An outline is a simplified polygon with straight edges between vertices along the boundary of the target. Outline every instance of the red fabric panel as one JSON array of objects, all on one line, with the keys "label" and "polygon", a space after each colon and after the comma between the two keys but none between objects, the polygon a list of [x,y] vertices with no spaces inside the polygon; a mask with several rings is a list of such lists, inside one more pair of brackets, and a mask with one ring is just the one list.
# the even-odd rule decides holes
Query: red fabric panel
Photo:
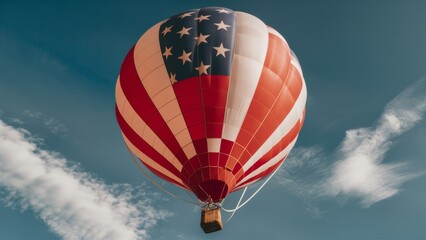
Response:
[{"label": "red fabric panel", "polygon": [[223,124],[225,112],[229,83],[229,76],[209,75],[201,75],[200,79],[202,87],[203,101],[206,125],[207,134],[207,138],[220,138],[222,135]]}]

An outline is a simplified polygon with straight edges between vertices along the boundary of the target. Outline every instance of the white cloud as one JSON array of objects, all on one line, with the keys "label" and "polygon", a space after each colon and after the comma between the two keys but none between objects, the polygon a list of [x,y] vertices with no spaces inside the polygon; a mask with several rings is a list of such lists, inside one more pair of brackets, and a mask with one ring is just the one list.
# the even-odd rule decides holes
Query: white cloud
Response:
[{"label": "white cloud", "polygon": [[384,163],[383,161],[386,154],[393,145],[393,141],[399,136],[415,126],[423,117],[423,115],[426,110],[426,81],[423,79],[406,89],[389,103],[386,107],[376,126],[369,128],[361,128],[346,131],[346,135],[341,145],[338,150],[338,161],[334,164],[331,177],[327,180],[327,189],[330,194],[335,195],[343,194],[349,196],[360,197],[362,205],[367,207],[377,202],[390,197],[396,194],[400,191],[400,185],[416,175],[405,171],[405,163]]},{"label": "white cloud", "polygon": [[83,172],[56,154],[39,149],[27,136],[28,132],[13,128],[0,120],[0,190],[8,192],[8,196],[3,199],[6,205],[13,205],[17,203],[24,208],[30,208],[39,215],[42,220],[46,222],[50,229],[64,239],[144,239],[149,238],[148,231],[160,221],[171,214],[167,212],[155,209],[152,205],[151,195],[143,189],[135,189],[126,184],[108,185]]},{"label": "white cloud", "polygon": [[345,198],[354,197],[360,199],[362,206],[367,207],[382,200],[393,196],[399,192],[401,184],[417,175],[406,170],[407,166],[404,162],[394,163],[383,163],[386,154],[394,144],[395,139],[413,127],[421,120],[426,109],[426,79],[422,79],[409,87],[387,104],[384,111],[377,124],[373,127],[348,130],[344,139],[334,154],[325,154],[323,149],[319,147],[305,148],[297,148],[293,150],[277,178],[278,182],[285,185],[291,189],[298,195],[308,200],[324,197],[328,198],[341,196]]}]

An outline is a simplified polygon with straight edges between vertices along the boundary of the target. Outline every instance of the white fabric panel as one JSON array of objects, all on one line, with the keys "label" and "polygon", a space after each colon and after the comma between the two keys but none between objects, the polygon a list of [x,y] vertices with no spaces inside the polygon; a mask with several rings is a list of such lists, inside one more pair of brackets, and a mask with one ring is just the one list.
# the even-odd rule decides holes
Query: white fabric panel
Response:
[{"label": "white fabric panel", "polygon": [[[266,163],[255,170],[245,177],[240,181],[238,181],[242,183],[251,178],[261,173],[277,163],[289,154],[290,150],[292,149],[295,144],[298,137],[298,134],[293,141],[282,151]],[[260,179],[256,179],[256,180],[246,183],[244,186],[248,185]],[[237,187],[240,187],[240,186],[237,185]],[[243,187],[243,185],[242,185],[241,187]]]},{"label": "white fabric panel", "polygon": [[[164,120],[175,136],[180,146],[188,159],[192,158],[195,154],[195,148],[192,142],[188,143],[186,136],[191,136],[185,122],[175,94],[162,56],[162,50],[160,49],[159,34],[160,22],[146,32],[138,41],[134,50],[134,58],[136,69],[144,87],[148,94],[159,111]],[[173,161],[176,165],[178,161]]]},{"label": "white fabric panel", "polygon": [[246,163],[243,167],[244,172],[251,167],[254,163],[266,153],[281,140],[284,136],[288,134],[288,133],[299,120],[301,116],[305,107],[307,95],[306,86],[302,76],[302,83],[303,83],[302,87],[301,92],[293,107],[282,123],[278,127],[265,142],[251,157]]},{"label": "white fabric panel", "polygon": [[[139,59],[141,61],[146,61],[146,59],[157,51],[159,49],[151,47],[154,44],[159,44],[158,37],[158,33],[161,23],[157,23],[157,24],[153,26],[140,37],[135,47],[134,52],[134,57],[135,59]],[[138,43],[143,43],[142,45]]]},{"label": "white fabric panel", "polygon": [[220,152],[221,140],[221,138],[207,138],[208,153],[209,152]]},{"label": "white fabric panel", "polygon": [[268,31],[266,25],[259,19],[249,14],[240,12],[236,12],[236,24],[234,52],[232,65],[232,69],[226,107],[224,124],[222,134],[222,138],[232,141],[235,141],[248,110],[258,83],[263,67],[267,51],[268,43]]},{"label": "white fabric panel", "polygon": [[291,64],[297,69],[299,73],[302,77],[303,79],[303,72],[299,62],[297,58],[294,54],[294,52],[291,56]]}]

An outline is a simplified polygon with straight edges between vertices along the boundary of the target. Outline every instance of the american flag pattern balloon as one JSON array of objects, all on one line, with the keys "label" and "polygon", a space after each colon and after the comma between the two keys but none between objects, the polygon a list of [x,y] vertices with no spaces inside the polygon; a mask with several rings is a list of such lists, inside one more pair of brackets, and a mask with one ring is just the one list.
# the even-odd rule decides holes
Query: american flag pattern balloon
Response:
[{"label": "american flag pattern balloon", "polygon": [[294,145],[303,124],[307,91],[300,64],[286,41],[278,32],[250,14],[222,8],[210,7],[183,12],[157,24],[143,34],[125,58],[116,84],[116,115],[126,145],[150,171],[169,182],[191,191],[202,201],[220,202],[230,193],[262,179],[280,166],[285,160]]}]

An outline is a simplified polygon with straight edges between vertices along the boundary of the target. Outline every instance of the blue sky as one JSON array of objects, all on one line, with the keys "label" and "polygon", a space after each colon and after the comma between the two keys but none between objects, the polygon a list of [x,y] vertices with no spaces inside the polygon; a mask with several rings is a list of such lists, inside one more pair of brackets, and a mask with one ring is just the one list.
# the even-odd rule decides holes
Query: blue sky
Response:
[{"label": "blue sky", "polygon": [[[426,108],[426,31],[424,27],[426,6],[424,1],[217,1],[155,1],[148,3],[140,1],[69,1],[13,1],[1,0],[0,8],[0,239],[167,239],[421,239],[425,237],[426,202],[425,149],[426,124],[423,119]],[[306,121],[295,147],[280,171],[253,200],[237,213],[221,232],[205,235],[199,227],[199,209],[172,199],[158,190],[139,172],[127,153],[115,119],[114,106],[114,86],[123,58],[136,41],[150,26],[178,12],[206,6],[221,6],[253,14],[282,33],[301,62],[308,89]],[[224,204],[232,209],[239,197],[237,192]],[[169,188],[179,194],[185,194],[174,188]],[[223,214],[224,221],[230,215]]]}]

